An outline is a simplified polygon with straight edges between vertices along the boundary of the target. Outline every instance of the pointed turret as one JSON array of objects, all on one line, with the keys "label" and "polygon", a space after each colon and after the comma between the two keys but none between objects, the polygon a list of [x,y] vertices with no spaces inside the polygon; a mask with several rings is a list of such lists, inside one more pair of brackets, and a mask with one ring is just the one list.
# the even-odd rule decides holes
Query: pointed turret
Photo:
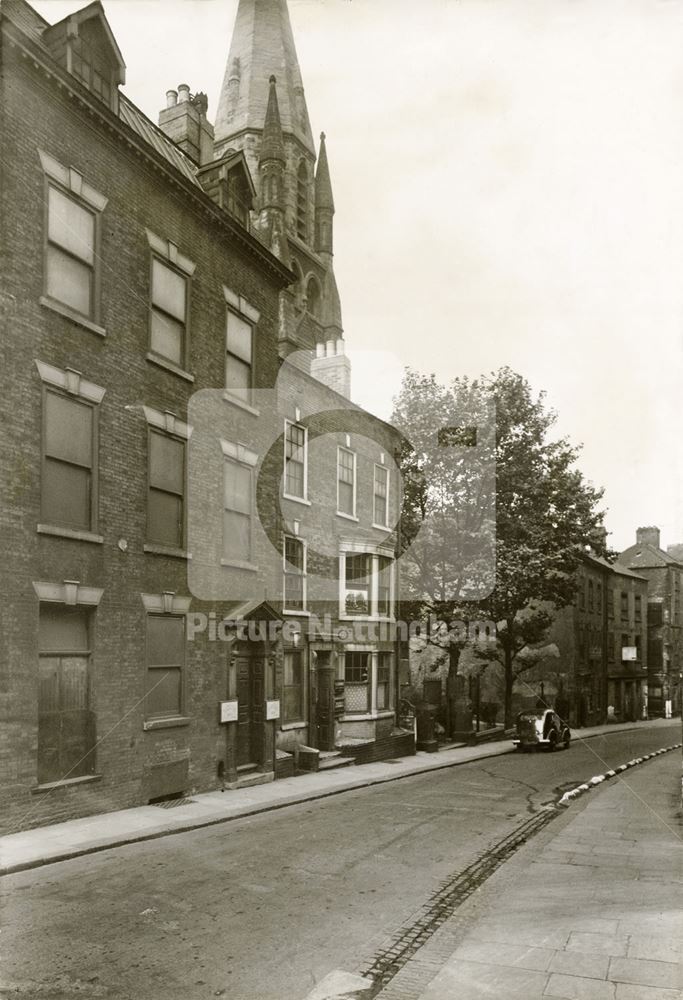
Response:
[{"label": "pointed turret", "polygon": [[284,141],[280,117],[275,75],[271,75],[269,81],[269,96],[264,124],[258,165],[260,196],[260,210],[257,228],[261,239],[269,246],[273,253],[289,265],[290,257],[285,221],[284,182],[286,159]]},{"label": "pointed turret", "polygon": [[279,103],[282,128],[296,137],[309,152],[315,151],[304,95],[303,85],[290,23],[286,0],[239,0],[233,34],[215,122],[216,142],[218,146],[238,132],[254,129],[260,131],[263,126],[269,95],[268,79],[271,74],[276,74],[280,83]]},{"label": "pointed turret", "polygon": [[333,252],[333,229],[334,203],[326,147],[326,138],[323,131],[320,136],[320,147],[315,179],[315,248],[317,252],[331,256]]},{"label": "pointed turret", "polygon": [[276,86],[277,81],[275,76],[271,75],[269,79],[269,94],[263,130],[259,160],[259,166],[270,160],[278,161],[285,165],[285,150]]}]

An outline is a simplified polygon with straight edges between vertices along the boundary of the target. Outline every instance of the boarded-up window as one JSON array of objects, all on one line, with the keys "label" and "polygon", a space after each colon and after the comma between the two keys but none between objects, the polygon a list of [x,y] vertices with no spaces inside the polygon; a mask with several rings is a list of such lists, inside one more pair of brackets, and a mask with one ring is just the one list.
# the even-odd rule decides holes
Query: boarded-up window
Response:
[{"label": "boarded-up window", "polygon": [[228,309],[227,314],[226,354],[226,388],[238,398],[247,402],[251,401],[253,353],[253,327],[240,316]]},{"label": "boarded-up window", "polygon": [[185,442],[151,430],[149,437],[149,491],[148,514],[148,538],[150,542],[178,548],[182,548],[184,535]]},{"label": "boarded-up window", "polygon": [[95,525],[95,411],[91,405],[53,391],[46,391],[44,397],[44,422],[41,502],[41,520],[47,524],[91,531]]},{"label": "boarded-up window", "polygon": [[157,259],[153,257],[152,267],[151,323],[150,342],[151,351],[180,366],[185,363],[187,311],[187,278]]},{"label": "boarded-up window", "polygon": [[179,716],[182,711],[182,678],[185,659],[185,645],[184,620],[183,616],[163,615],[147,615],[147,678],[145,704],[145,715],[147,719]]},{"label": "boarded-up window", "polygon": [[284,654],[284,678],[283,693],[284,697],[283,710],[283,723],[290,723],[304,721],[304,692],[302,655],[300,651],[291,651]]},{"label": "boarded-up window", "polygon": [[252,473],[252,468],[226,458],[224,469],[223,553],[225,559],[248,562],[251,558]]},{"label": "boarded-up window", "polygon": [[90,649],[88,611],[78,608],[69,608],[58,605],[42,604],[40,608],[39,639],[38,729],[38,758],[37,777],[40,784],[83,776],[93,772],[95,764],[95,720],[90,705]]},{"label": "boarded-up window", "polygon": [[46,295],[62,303],[87,318],[94,318],[94,290],[96,255],[96,215],[75,199],[53,185],[48,185],[48,221],[45,285]]}]

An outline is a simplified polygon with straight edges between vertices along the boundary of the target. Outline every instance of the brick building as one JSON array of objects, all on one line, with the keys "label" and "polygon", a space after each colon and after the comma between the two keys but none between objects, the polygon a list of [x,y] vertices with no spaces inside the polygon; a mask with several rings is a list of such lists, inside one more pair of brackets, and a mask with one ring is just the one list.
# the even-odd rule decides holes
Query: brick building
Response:
[{"label": "brick building", "polygon": [[[126,76],[124,62],[99,1],[50,26],[24,0],[2,0],[0,98],[2,149],[3,386],[5,430],[2,440],[2,587],[0,647],[2,813],[5,831],[222,786],[273,778],[278,750],[304,741],[326,748],[355,737],[370,755],[394,734],[396,649],[391,632],[378,639],[369,626],[390,621],[398,585],[392,561],[398,484],[392,461],[397,441],[391,428],[352,405],[332,256],[332,200],[324,141],[316,162],[285,2],[240,2],[233,45],[214,130],[207,120],[207,98],[182,85],[170,93],[155,127],[120,90]],[[219,455],[185,475],[207,438],[193,421],[204,393],[221,403],[220,419],[211,429]],[[325,538],[328,590],[315,594],[305,579]],[[324,607],[335,611],[325,630],[282,632],[285,621],[303,623]],[[275,631],[243,643],[239,623],[251,620],[280,623]],[[202,524],[219,520],[205,574],[201,570]],[[277,468],[249,445],[269,433],[280,452]],[[361,628],[349,646],[338,631],[344,619]],[[201,581],[211,583],[217,545],[220,586],[203,595]],[[334,411],[321,432],[310,421],[320,409]],[[208,622],[187,640],[185,616]],[[258,400],[268,400],[277,431],[269,430]],[[279,89],[269,64],[283,66],[287,85]],[[246,36],[253,40],[250,82]],[[339,410],[355,413],[349,428]],[[254,96],[245,111],[241,94]],[[253,19],[265,13],[262,32]]]},{"label": "brick building", "polygon": [[619,556],[618,562],[647,579],[648,585],[647,608],[648,651],[648,696],[649,714],[653,717],[669,717],[681,713],[681,677],[683,669],[683,566],[677,546],[673,546],[674,554],[661,549],[659,527],[638,527],[636,534],[636,544],[625,549]]},{"label": "brick building", "polygon": [[544,696],[567,716],[572,725],[584,726],[613,721],[633,721],[647,716],[647,580],[626,568],[586,552],[582,557],[576,576],[576,596],[573,603],[560,611],[547,637],[555,654],[544,660],[534,674],[527,677],[527,683],[544,677]]}]

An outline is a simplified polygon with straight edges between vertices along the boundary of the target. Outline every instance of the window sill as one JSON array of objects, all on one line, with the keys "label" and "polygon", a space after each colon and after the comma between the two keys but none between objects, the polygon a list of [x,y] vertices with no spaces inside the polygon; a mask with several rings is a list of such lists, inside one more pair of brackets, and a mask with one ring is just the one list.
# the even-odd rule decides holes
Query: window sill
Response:
[{"label": "window sill", "polygon": [[282,612],[283,615],[301,617],[310,617],[311,612],[307,610],[289,610],[283,607]]},{"label": "window sill", "polygon": [[372,528],[386,532],[392,531],[388,525],[383,525],[373,522],[371,525]]},{"label": "window sill", "polygon": [[83,784],[88,784],[102,780],[102,774],[91,774],[72,778],[68,778],[58,781],[35,785],[30,790],[32,794],[48,793],[60,788],[66,788]]},{"label": "window sill", "polygon": [[337,510],[335,515],[346,520],[352,521],[358,523],[360,519],[355,515],[353,515]]},{"label": "window sill", "polygon": [[378,710],[380,711],[360,714],[345,714],[341,719],[342,722],[368,721],[373,721],[385,718],[393,717],[395,713],[393,710]]},{"label": "window sill", "polygon": [[339,615],[339,621],[350,622],[356,621],[367,622],[371,622],[392,624],[396,624],[396,618],[392,616],[362,615],[345,615],[341,613]]},{"label": "window sill", "polygon": [[299,721],[301,722],[285,723],[281,724],[280,729],[282,731],[288,731],[306,729],[308,724],[304,721]]},{"label": "window sill", "polygon": [[154,544],[144,544],[144,553],[188,560],[192,560],[192,555],[183,549]]},{"label": "window sill", "polygon": [[251,572],[258,572],[258,566],[250,562],[237,560],[221,559],[220,563],[222,567],[245,570]]},{"label": "window sill", "polygon": [[148,720],[143,722],[143,731],[151,731],[161,729],[175,728],[185,727],[190,725],[191,721],[190,717],[178,716],[177,717],[163,718]]},{"label": "window sill", "polygon": [[92,532],[81,530],[62,527],[39,523],[36,527],[36,533],[97,544],[104,544],[104,536]]},{"label": "window sill", "polygon": [[68,319],[88,330],[102,337],[106,337],[106,330],[102,327],[65,305],[45,296],[39,297],[39,303],[43,306]]},{"label": "window sill", "polygon": [[282,497],[287,500],[307,506],[312,506],[311,501],[305,498],[293,496],[283,492]]},{"label": "window sill", "polygon": [[180,377],[193,384],[195,380],[194,376],[177,365],[173,362],[163,357],[152,352],[147,352],[146,357],[147,361]]},{"label": "window sill", "polygon": [[223,397],[225,401],[239,408],[244,410],[252,415],[257,417],[260,416],[260,410],[241,399],[235,396],[226,389],[223,394]]}]

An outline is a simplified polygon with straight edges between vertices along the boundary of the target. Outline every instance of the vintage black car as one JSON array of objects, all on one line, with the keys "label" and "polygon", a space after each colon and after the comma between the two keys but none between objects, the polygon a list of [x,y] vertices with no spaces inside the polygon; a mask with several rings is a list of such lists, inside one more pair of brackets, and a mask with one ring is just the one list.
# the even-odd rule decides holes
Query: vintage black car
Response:
[{"label": "vintage black car", "polygon": [[516,722],[517,737],[512,741],[518,751],[525,751],[540,747],[545,747],[552,752],[562,746],[566,749],[570,747],[571,736],[570,729],[555,711],[551,709],[522,712],[518,714]]}]

